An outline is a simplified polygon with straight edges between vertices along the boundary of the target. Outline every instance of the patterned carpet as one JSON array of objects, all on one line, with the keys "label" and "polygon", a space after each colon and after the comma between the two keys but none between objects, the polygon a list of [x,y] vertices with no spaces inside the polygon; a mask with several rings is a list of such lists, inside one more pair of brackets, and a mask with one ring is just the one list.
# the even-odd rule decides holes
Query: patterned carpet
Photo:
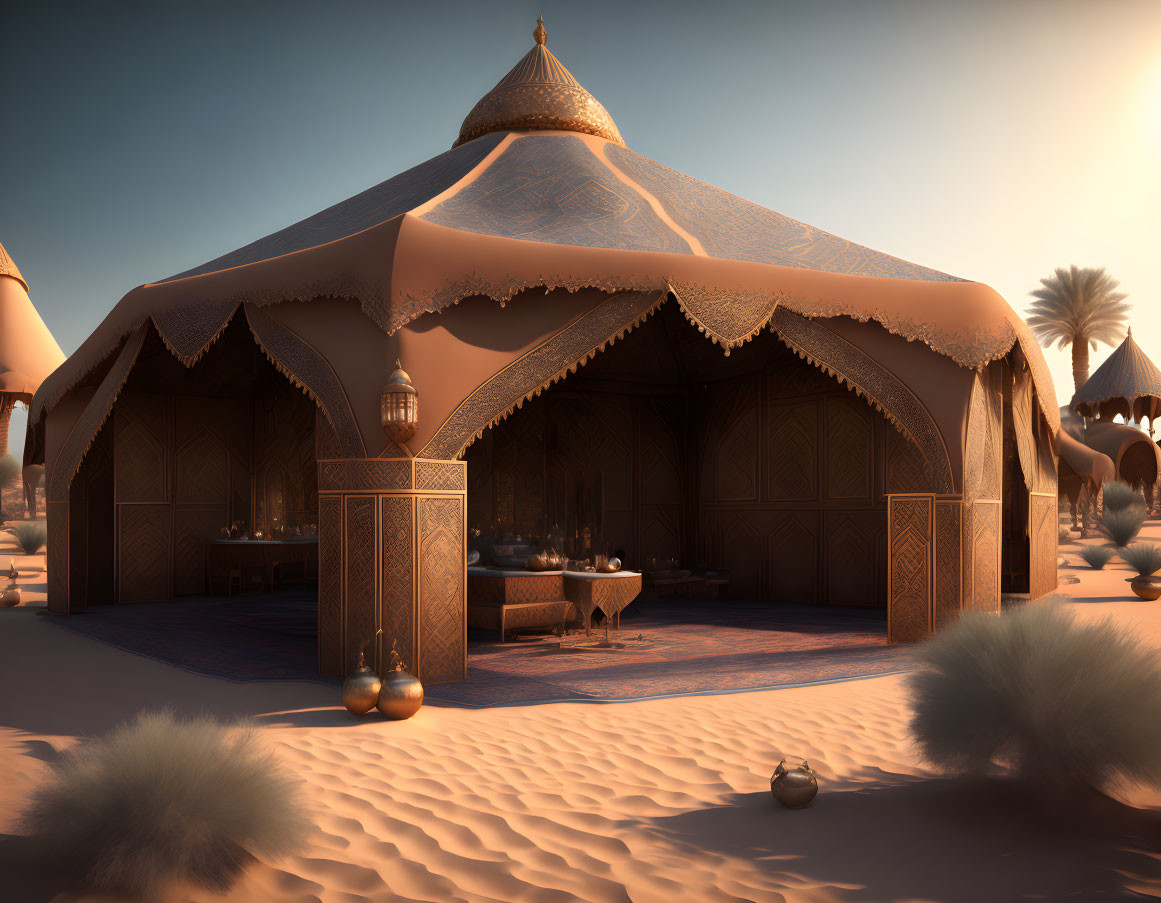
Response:
[{"label": "patterned carpet", "polygon": [[622,636],[642,636],[652,643],[644,649],[572,650],[561,648],[552,637],[529,637],[503,645],[486,635],[470,637],[468,680],[430,688],[428,698],[475,706],[570,700],[609,701],[672,695],[713,694],[872,676],[912,668],[911,648],[886,645],[886,617],[860,611],[741,602],[676,600],[636,603],[622,615]]},{"label": "patterned carpet", "polygon": [[[561,648],[552,637],[527,637],[502,645],[490,634],[469,635],[469,679],[427,688],[427,699],[456,705],[493,706],[555,701],[616,701],[670,695],[713,694],[857,678],[907,670],[913,666],[911,648],[885,644],[886,619],[876,613],[759,603],[675,601],[638,602],[623,614],[622,636],[646,638],[648,647],[606,650]],[[312,590],[288,590],[273,595],[199,598],[132,605],[94,607],[79,615],[50,619],[61,628],[204,675],[237,681],[305,680],[337,685],[337,681],[316,675],[316,601]]]}]

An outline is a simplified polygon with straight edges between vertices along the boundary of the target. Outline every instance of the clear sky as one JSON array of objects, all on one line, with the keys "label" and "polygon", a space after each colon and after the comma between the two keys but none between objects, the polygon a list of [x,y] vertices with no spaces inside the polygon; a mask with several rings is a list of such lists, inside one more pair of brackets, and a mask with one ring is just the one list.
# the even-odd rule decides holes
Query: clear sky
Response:
[{"label": "clear sky", "polygon": [[[178,273],[331,205],[450,147],[470,107],[531,47],[536,14],[543,8],[549,47],[610,112],[632,149],[780,212],[877,249],[994,286],[1022,313],[1039,278],[1066,264],[1106,265],[1131,297],[1135,337],[1161,366],[1161,8],[1159,0],[899,2],[524,2],[115,2],[29,3],[3,10],[0,68],[6,134],[0,144],[0,237],[31,285],[31,297],[65,352],[70,354],[125,292],[138,284]],[[1072,394],[1068,352],[1047,351],[1062,403]]]}]

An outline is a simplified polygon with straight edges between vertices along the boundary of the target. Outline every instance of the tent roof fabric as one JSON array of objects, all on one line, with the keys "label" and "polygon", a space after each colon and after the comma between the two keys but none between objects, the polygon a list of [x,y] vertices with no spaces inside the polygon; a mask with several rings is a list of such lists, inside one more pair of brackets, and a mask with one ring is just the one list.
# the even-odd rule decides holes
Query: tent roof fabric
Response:
[{"label": "tent roof fabric", "polygon": [[0,276],[10,277],[20,283],[26,293],[29,287],[21,273],[15,262],[0,243]]},{"label": "tent roof fabric", "polygon": [[24,400],[30,400],[48,375],[64,362],[65,356],[29,299],[27,292],[27,284],[7,252],[0,245],[0,393],[15,395]]},{"label": "tent roof fabric", "polygon": [[1135,342],[1130,329],[1124,341],[1101,365],[1074,395],[1070,407],[1084,416],[1110,418],[1119,413],[1129,419],[1154,418],[1161,414],[1161,372]]},{"label": "tent roof fabric", "polygon": [[[33,423],[145,321],[180,323],[185,335],[216,336],[222,325],[219,314],[243,302],[258,305],[328,297],[357,298],[365,313],[390,335],[416,318],[478,295],[503,302],[526,290],[667,291],[691,322],[727,352],[766,328],[779,305],[810,318],[842,316],[875,321],[894,334],[923,343],[965,367],[978,368],[1007,354],[1018,343],[1024,350],[1046,418],[1055,431],[1058,408],[1044,357],[1026,325],[994,290],[833,236],[668,168],[621,146],[620,139],[562,125],[500,126],[303,221],[183,273],[130,291],[37,396],[32,411]],[[543,43],[536,44],[536,58],[513,69],[564,79],[549,63]]]}]

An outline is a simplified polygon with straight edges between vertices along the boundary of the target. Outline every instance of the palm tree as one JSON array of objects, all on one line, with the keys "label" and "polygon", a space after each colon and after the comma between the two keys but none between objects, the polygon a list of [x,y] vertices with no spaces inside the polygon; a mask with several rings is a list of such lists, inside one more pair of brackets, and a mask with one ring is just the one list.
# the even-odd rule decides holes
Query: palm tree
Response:
[{"label": "palm tree", "polygon": [[1075,389],[1079,390],[1089,377],[1089,345],[1095,350],[1099,341],[1112,345],[1121,339],[1130,305],[1123,302],[1126,294],[1116,291],[1120,283],[1108,274],[1104,267],[1082,268],[1072,265],[1069,269],[1057,268],[1052,276],[1040,280],[1043,287],[1030,293],[1037,299],[1030,308],[1027,323],[1044,347],[1050,347],[1054,341],[1060,349],[1072,343],[1072,364]]}]

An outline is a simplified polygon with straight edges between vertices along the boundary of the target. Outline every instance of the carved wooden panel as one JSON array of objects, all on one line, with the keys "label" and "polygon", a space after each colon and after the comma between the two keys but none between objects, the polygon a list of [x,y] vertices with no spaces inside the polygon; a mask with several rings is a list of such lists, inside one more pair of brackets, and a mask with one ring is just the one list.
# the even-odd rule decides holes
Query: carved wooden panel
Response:
[{"label": "carved wooden panel", "polygon": [[822,552],[824,557],[827,600],[829,604],[858,607],[875,607],[883,604],[884,562],[879,560],[880,548],[878,540],[885,528],[885,511],[828,511],[823,514],[824,533],[822,539]]},{"label": "carved wooden panel", "polygon": [[910,642],[919,640],[930,634],[932,626],[934,496],[912,496],[889,496],[888,501],[888,631],[891,642]]},{"label": "carved wooden panel", "polygon": [[453,461],[434,461],[414,459],[414,485],[416,489],[425,490],[463,490],[466,485],[466,467],[463,462]]},{"label": "carved wooden panel", "polygon": [[1058,523],[1057,512],[1058,500],[1054,493],[1033,493],[1030,498],[1030,595],[1035,599],[1055,590],[1057,586]]},{"label": "carved wooden panel", "polygon": [[171,595],[171,540],[172,508],[167,504],[124,504],[118,506],[118,601],[123,603],[169,599]]},{"label": "carved wooden panel", "polygon": [[339,677],[343,672],[343,523],[342,500],[337,497],[321,497],[319,503],[319,594],[318,605],[319,669],[322,674]]},{"label": "carved wooden panel", "polygon": [[757,498],[758,430],[758,406],[755,388],[752,383],[745,385],[738,394],[734,406],[723,423],[717,449],[717,492],[719,500],[749,500]]},{"label": "carved wooden panel", "polygon": [[826,497],[832,499],[868,499],[872,496],[873,465],[875,457],[875,445],[873,412],[863,400],[848,393],[826,397],[824,408],[826,427],[825,437],[824,482]]},{"label": "carved wooden panel", "polygon": [[466,583],[464,537],[464,503],[462,497],[420,497],[418,501],[419,543],[419,630],[420,652],[417,668],[421,680],[431,684],[459,680],[466,676]]},{"label": "carved wooden panel", "polygon": [[969,607],[975,611],[998,612],[1000,605],[1000,555],[1001,505],[998,501],[976,500],[970,507],[970,532],[972,551],[971,583],[972,589]]},{"label": "carved wooden panel", "polygon": [[768,498],[773,501],[804,501],[818,499],[818,402],[813,399],[771,404],[768,415],[769,459]]},{"label": "carved wooden panel", "polygon": [[358,652],[365,644],[369,658],[374,654],[374,639],[377,628],[376,569],[376,500],[374,496],[353,495],[345,497],[344,526],[345,580],[344,671],[348,671],[353,667]]},{"label": "carved wooden panel", "polygon": [[812,604],[821,601],[818,560],[819,546],[819,512],[807,510],[786,512],[777,516],[767,542],[770,571],[769,597],[774,600],[792,604]]},{"label": "carved wooden panel", "polygon": [[409,496],[380,496],[380,570],[381,574],[380,623],[383,633],[380,649],[380,669],[389,666],[388,655],[394,641],[399,653],[407,663],[416,662],[418,651],[415,646],[414,553],[414,498]]},{"label": "carved wooden panel", "polygon": [[961,608],[962,558],[962,534],[963,506],[960,500],[941,500],[936,501],[935,514],[935,581],[934,628],[939,629],[952,623],[958,618]]},{"label": "carved wooden panel", "polygon": [[114,409],[114,453],[116,465],[116,502],[166,502],[170,501],[167,467],[169,458],[168,429],[168,397],[125,393],[117,402]]},{"label": "carved wooden panel", "polygon": [[207,591],[205,571],[206,563],[206,546],[208,541],[219,536],[221,527],[226,523],[227,513],[226,505],[215,507],[179,507],[174,510],[173,518],[174,528],[174,556],[173,595],[201,595]]}]

